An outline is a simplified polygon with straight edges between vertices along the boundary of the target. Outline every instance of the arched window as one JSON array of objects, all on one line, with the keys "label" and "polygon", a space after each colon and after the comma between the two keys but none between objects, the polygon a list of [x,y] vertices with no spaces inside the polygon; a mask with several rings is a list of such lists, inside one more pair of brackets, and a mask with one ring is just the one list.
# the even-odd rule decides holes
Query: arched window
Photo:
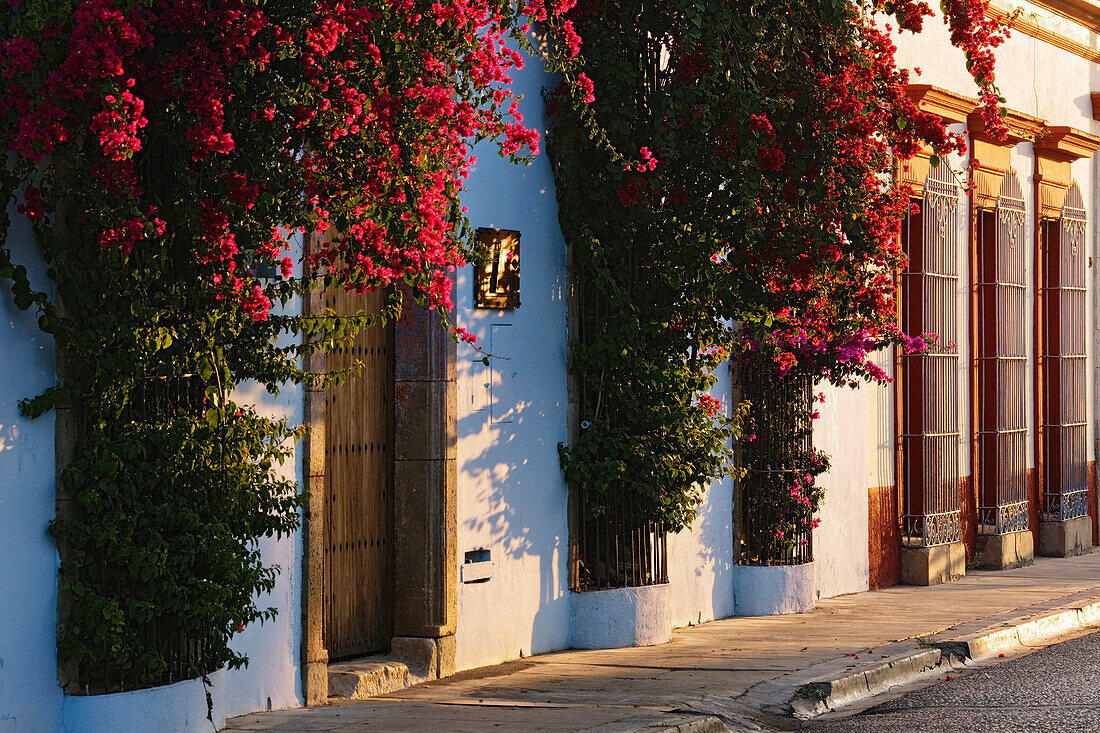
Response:
[{"label": "arched window", "polygon": [[1059,218],[1042,220],[1040,229],[1041,241],[1042,335],[1041,339],[1042,387],[1040,402],[1042,411],[1041,453],[1044,467],[1042,515],[1044,519],[1058,521],[1084,516],[1087,512],[1087,444],[1086,349],[1085,311],[1087,300],[1085,272],[1086,213],[1079,188],[1074,182],[1069,189]]},{"label": "arched window", "polygon": [[1009,168],[993,209],[980,211],[977,217],[977,337],[976,341],[977,389],[974,396],[977,419],[978,484],[979,492],[978,532],[984,534],[1000,534],[1028,529],[1026,388],[1027,357],[1025,324],[1029,321],[1026,303],[1025,240],[1026,207],[1017,174]]},{"label": "arched window", "polygon": [[958,356],[957,343],[958,236],[957,227],[959,188],[947,164],[929,169],[918,213],[911,213],[905,220],[901,241],[910,262],[902,277],[902,328],[910,336],[935,333],[941,338],[928,352],[903,355],[901,416],[903,508],[902,542],[909,546],[926,546],[953,543],[960,539]]}]

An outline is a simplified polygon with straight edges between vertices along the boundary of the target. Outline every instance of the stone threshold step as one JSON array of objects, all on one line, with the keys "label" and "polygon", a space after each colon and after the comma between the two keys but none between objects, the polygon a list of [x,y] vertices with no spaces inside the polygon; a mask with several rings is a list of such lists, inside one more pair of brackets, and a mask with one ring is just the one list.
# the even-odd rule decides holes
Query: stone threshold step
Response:
[{"label": "stone threshold step", "polygon": [[363,700],[387,694],[454,674],[454,636],[438,637],[392,637],[389,653],[369,656],[328,664],[328,698]]},{"label": "stone threshold step", "polygon": [[411,671],[407,663],[389,656],[373,656],[336,663],[329,663],[328,668],[329,698],[362,700],[395,692],[428,681],[428,677],[420,676]]}]

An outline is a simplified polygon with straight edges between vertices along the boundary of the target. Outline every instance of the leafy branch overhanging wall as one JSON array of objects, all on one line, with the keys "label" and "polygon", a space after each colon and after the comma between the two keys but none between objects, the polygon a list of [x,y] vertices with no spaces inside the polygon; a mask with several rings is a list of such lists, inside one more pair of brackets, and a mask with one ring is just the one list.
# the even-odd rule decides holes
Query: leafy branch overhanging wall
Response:
[{"label": "leafy branch overhanging wall", "polygon": [[[257,541],[295,529],[301,497],[278,469],[303,431],[231,400],[232,387],[253,379],[275,394],[284,383],[341,377],[305,374],[300,359],[313,350],[345,346],[372,318],[294,315],[298,297],[317,287],[384,288],[403,281],[425,303],[445,313],[450,306],[450,273],[471,255],[459,195],[472,162],[470,142],[495,139],[502,154],[520,162],[538,151],[539,134],[523,124],[508,84],[533,21],[552,29],[559,53],[550,65],[582,91],[586,83],[561,16],[568,4],[493,0],[448,3],[312,0],[12,0],[0,24],[1,139],[9,155],[0,177],[4,198],[30,220],[53,287],[36,286],[0,240],[0,276],[10,281],[16,306],[34,310],[57,346],[59,382],[22,406],[31,418],[60,405],[80,408],[73,458],[62,474],[62,489],[73,508],[50,525],[62,551],[61,583],[68,600],[59,635],[60,658],[87,671],[84,691],[128,689],[190,677],[248,661],[227,644],[246,624],[275,615],[256,600],[274,585],[277,568],[264,565]],[[295,262],[289,245],[296,231],[315,238],[308,264]],[[0,219],[0,238],[12,224],[6,210]],[[401,305],[393,299],[381,317],[392,317]]]},{"label": "leafy branch overhanging wall", "polygon": [[[790,434],[790,456],[754,456],[755,423],[775,417],[750,410],[727,413],[707,391],[716,383],[715,369],[727,359],[758,380],[790,379],[845,384],[888,379],[870,355],[892,342],[911,350],[925,347],[925,338],[904,336],[896,327],[893,275],[903,260],[896,238],[911,192],[892,183],[894,167],[930,145],[934,162],[967,148],[961,135],[949,133],[937,116],[921,111],[905,92],[910,72],[896,67],[888,22],[918,33],[931,7],[916,0],[726,2],[642,2],[582,0],[567,16],[585,42],[586,71],[594,84],[594,103],[579,110],[558,91],[547,96],[555,122],[550,139],[563,231],[570,249],[580,326],[571,346],[571,369],[582,385],[579,438],[560,449],[565,473],[586,494],[585,505],[606,512],[626,495],[641,499],[647,516],[673,531],[689,526],[706,483],[735,472],[732,437],[740,432],[749,461],[797,464],[803,468],[745,489],[753,492],[766,556],[780,557],[805,540],[823,491],[813,478],[828,466],[826,457],[799,447],[807,436]],[[1003,137],[999,92],[993,84],[993,49],[1005,40],[1006,28],[987,16],[987,0],[942,0],[941,13],[980,90],[988,129]],[[614,145],[644,151],[642,164],[621,165],[581,125],[591,117]],[[815,411],[809,394],[788,390],[792,425],[809,425]]]}]

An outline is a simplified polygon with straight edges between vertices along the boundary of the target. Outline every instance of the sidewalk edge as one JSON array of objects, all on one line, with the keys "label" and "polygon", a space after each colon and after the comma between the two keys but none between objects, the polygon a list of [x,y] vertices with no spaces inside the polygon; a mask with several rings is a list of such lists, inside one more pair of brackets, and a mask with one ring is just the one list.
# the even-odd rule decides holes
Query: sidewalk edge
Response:
[{"label": "sidewalk edge", "polygon": [[953,663],[979,661],[1093,625],[1100,624],[1100,599],[1078,607],[1062,609],[974,636],[942,641],[936,640],[929,642],[933,646],[878,666],[830,679],[811,682],[798,690],[788,703],[796,717],[807,719],[882,693],[898,685],[915,681]]}]

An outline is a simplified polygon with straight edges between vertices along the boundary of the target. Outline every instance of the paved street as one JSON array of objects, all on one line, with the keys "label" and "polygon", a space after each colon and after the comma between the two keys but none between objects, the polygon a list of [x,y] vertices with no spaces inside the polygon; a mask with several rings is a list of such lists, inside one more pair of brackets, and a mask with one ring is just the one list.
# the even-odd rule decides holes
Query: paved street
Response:
[{"label": "paved street", "polygon": [[[933,587],[900,586],[819,601],[817,610],[807,614],[721,620],[675,631],[670,644],[598,651],[564,651],[474,670],[366,701],[346,701],[316,708],[244,715],[229,722],[228,731],[349,731],[394,732],[511,730],[522,731],[639,731],[655,725],[675,725],[692,716],[717,716],[728,722],[797,729],[797,722],[780,714],[797,687],[813,680],[829,679],[923,650],[915,637],[955,639],[1061,608],[1100,601],[1100,552],[1062,560],[1038,558],[1033,566],[1007,571],[975,571],[961,581]],[[1100,700],[1100,664],[1083,681]],[[836,730],[900,730],[892,721],[878,728],[840,728]],[[859,716],[859,726],[874,716]],[[986,730],[980,727],[953,730]]]},{"label": "paved street", "polygon": [[866,733],[907,731],[931,733],[941,731],[1010,732],[1025,731],[1100,731],[1100,632],[1049,647],[1023,657],[960,673],[947,680],[884,703],[849,718],[813,721],[802,726],[807,733]]}]

